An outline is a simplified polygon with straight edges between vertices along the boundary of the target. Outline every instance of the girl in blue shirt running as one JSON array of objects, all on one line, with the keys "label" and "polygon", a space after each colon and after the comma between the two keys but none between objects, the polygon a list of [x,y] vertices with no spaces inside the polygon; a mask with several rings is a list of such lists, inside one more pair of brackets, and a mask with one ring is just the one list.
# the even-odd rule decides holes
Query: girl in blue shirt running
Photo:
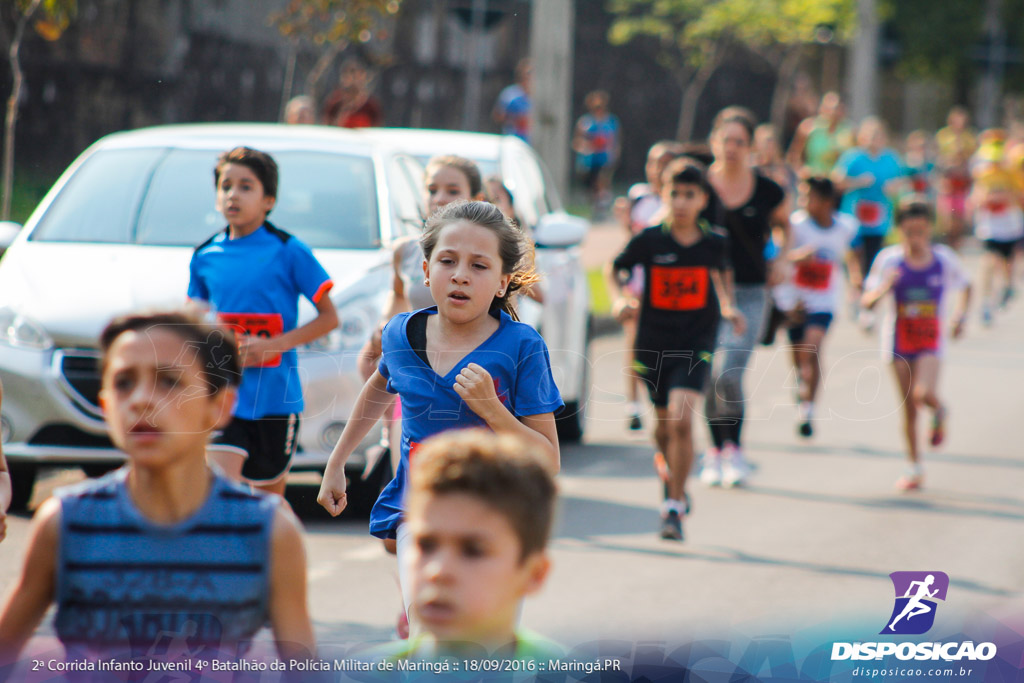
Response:
[{"label": "girl in blue shirt running", "polygon": [[395,478],[382,492],[371,514],[370,532],[379,538],[396,539],[400,565],[403,553],[402,514],[409,461],[419,443],[439,432],[470,427],[487,427],[498,433],[517,434],[544,455],[553,472],[559,470],[559,450],[553,413],[563,405],[552,377],[547,347],[538,332],[516,320],[511,295],[538,280],[529,262],[530,246],[526,236],[494,206],[485,202],[457,202],[444,207],[429,219],[421,243],[424,254],[424,272],[436,306],[395,316],[383,330],[381,362],[359,395],[350,418],[326,466],[318,501],[334,517],[346,508],[345,462],[389,404],[391,394],[399,394],[403,407],[401,455]]}]

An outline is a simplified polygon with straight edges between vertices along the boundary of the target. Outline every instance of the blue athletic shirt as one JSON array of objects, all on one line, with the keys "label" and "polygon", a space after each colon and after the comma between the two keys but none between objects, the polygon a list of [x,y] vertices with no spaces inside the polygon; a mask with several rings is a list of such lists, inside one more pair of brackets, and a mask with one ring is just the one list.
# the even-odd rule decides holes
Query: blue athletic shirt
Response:
[{"label": "blue athletic shirt", "polygon": [[[208,497],[189,518],[170,525],[153,523],[138,510],[127,488],[127,466],[103,477],[56,490],[61,507],[57,568],[55,631],[70,652],[97,650],[109,656],[130,654],[139,657],[158,653],[162,639],[187,636],[191,644],[225,652],[242,651],[269,619],[270,550],[273,521],[280,498],[256,492],[214,473]],[[112,680],[109,674],[96,680]]]},{"label": "blue athletic shirt", "polygon": [[907,173],[894,151],[888,149],[882,150],[877,157],[872,157],[862,148],[855,148],[847,151],[841,156],[837,164],[849,178],[855,178],[866,173],[872,174],[875,182],[867,187],[849,191],[843,197],[840,210],[855,217],[861,225],[857,236],[883,236],[888,233],[891,223],[893,206],[891,201],[884,191],[885,184],[892,179],[903,177]]},{"label": "blue athletic shirt", "polygon": [[382,356],[377,369],[387,381],[387,390],[400,396],[402,407],[401,457],[395,477],[382,492],[371,512],[370,533],[381,538],[393,537],[402,515],[410,453],[426,438],[448,430],[487,426],[485,421],[470,409],[453,388],[458,374],[470,363],[476,363],[488,371],[494,380],[497,397],[517,417],[556,412],[563,404],[551,372],[548,349],[540,335],[528,325],[514,321],[503,311],[498,314],[499,328],[485,341],[456,364],[448,374],[440,377],[410,346],[407,330],[408,321],[418,313],[438,314],[435,307],[396,315],[384,328],[382,336]]},{"label": "blue athletic shirt", "polygon": [[577,126],[584,134],[591,147],[590,153],[580,154],[579,159],[580,166],[585,169],[605,168],[612,160],[611,155],[614,153],[620,128],[619,120],[613,114],[607,114],[601,120],[590,114],[585,114],[580,119]]},{"label": "blue athletic shirt", "polygon": [[[249,236],[230,240],[226,229],[196,248],[191,261],[188,298],[207,301],[219,319],[240,332],[267,337],[278,336],[295,328],[298,320],[298,300],[301,295],[317,304],[330,289],[333,283],[308,246],[301,241],[267,222]],[[297,365],[297,353],[293,348],[263,366],[244,368],[234,415],[244,419],[255,420],[266,416],[298,413],[303,410],[303,400]]]}]

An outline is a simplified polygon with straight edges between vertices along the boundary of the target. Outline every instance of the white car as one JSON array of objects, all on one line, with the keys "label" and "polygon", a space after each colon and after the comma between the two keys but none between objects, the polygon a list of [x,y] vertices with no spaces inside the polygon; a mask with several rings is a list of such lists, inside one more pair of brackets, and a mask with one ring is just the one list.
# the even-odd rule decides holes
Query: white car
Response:
[{"label": "white car", "polygon": [[454,154],[476,161],[484,177],[499,175],[512,195],[515,213],[536,242],[536,266],[542,277],[543,306],[523,297],[518,302],[520,318],[540,331],[549,347],[554,377],[566,407],[557,415],[560,441],[579,441],[583,433],[586,402],[590,391],[590,376],[587,355],[591,331],[590,296],[586,275],[581,263],[579,245],[589,228],[587,221],[565,214],[556,188],[545,166],[531,147],[516,136],[436,130],[365,128],[360,132],[390,149],[408,154],[424,165],[433,155]]},{"label": "white car", "polygon": [[[213,124],[158,127],[109,135],[87,149],[58,180],[0,261],[0,376],[4,389],[1,420],[3,448],[10,463],[16,508],[28,503],[39,466],[80,466],[90,475],[102,473],[124,460],[109,440],[98,404],[97,336],[114,315],[143,308],[176,306],[185,303],[192,249],[225,226],[216,208],[213,169],[218,153],[243,144],[272,154],[281,168],[278,200],[269,220],[309,244],[335,283],[330,295],[342,321],[338,330],[298,352],[306,403],[293,470],[322,470],[363,383],[356,367],[356,355],[381,317],[391,279],[390,245],[397,239],[419,232],[420,171],[417,162],[388,151],[365,135],[333,127],[242,124]],[[350,506],[363,509],[374,501],[387,473],[384,464],[360,485],[365,449],[380,440],[373,432],[350,462]],[[316,314],[311,303],[300,302],[300,325]]]}]

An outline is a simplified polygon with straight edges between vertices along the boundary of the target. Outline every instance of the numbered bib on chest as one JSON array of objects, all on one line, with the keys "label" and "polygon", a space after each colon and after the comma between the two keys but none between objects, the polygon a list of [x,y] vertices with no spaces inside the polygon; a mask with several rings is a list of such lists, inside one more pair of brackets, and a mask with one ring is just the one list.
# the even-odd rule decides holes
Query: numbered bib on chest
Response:
[{"label": "numbered bib on chest", "polygon": [[[283,331],[283,320],[281,314],[245,313],[219,313],[218,318],[220,322],[230,328],[239,336],[252,336],[267,339],[281,335]],[[278,367],[282,361],[279,353],[257,367]]]},{"label": "numbered bib on chest", "polygon": [[939,336],[940,326],[938,317],[899,317],[896,323],[896,345],[898,351],[909,353],[917,353],[935,351],[939,348]]},{"label": "numbered bib on chest", "polygon": [[866,227],[874,227],[881,224],[883,216],[883,206],[878,202],[867,200],[861,200],[856,203],[855,210],[855,214],[858,221]]},{"label": "numbered bib on chest", "polygon": [[814,290],[827,290],[831,283],[833,264],[831,261],[811,260],[813,261],[804,261],[797,264],[795,279],[795,283],[801,287]]},{"label": "numbered bib on chest", "polygon": [[705,307],[707,303],[708,283],[708,269],[704,267],[677,267],[651,266],[651,305],[656,309],[679,311],[697,310]]}]

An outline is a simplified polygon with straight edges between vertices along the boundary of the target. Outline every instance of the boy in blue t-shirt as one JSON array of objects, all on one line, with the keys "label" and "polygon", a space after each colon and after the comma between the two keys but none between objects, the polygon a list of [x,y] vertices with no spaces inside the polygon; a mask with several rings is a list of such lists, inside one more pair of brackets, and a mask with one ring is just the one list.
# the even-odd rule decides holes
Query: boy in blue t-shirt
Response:
[{"label": "boy in blue t-shirt", "polygon": [[586,95],[585,104],[587,111],[577,122],[572,146],[578,155],[578,166],[582,175],[583,183],[590,194],[596,211],[606,204],[610,206],[610,196],[611,176],[618,161],[620,150],[620,125],[617,117],[609,112],[609,95],[604,90],[596,90]]},{"label": "boy in blue t-shirt", "polygon": [[[261,489],[282,495],[294,451],[303,403],[295,348],[325,335],[338,325],[337,313],[328,294],[333,283],[308,246],[265,220],[277,200],[278,167],[270,155],[242,146],[221,154],[215,167],[216,207],[228,221],[228,227],[196,248],[190,266],[189,298],[206,302],[221,321],[239,333],[241,361],[244,371],[232,422],[212,442],[207,453],[229,476],[248,482]],[[317,308],[317,318],[297,328],[299,296],[307,297]]]}]

